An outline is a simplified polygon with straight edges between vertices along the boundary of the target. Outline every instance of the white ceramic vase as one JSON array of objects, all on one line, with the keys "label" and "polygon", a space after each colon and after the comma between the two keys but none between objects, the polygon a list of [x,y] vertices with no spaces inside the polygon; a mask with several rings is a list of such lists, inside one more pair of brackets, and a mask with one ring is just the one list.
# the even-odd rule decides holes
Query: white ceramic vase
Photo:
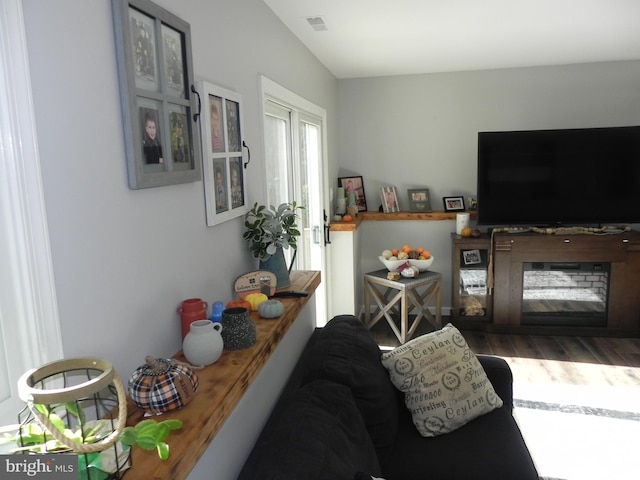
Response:
[{"label": "white ceramic vase", "polygon": [[222,327],[221,323],[213,322],[210,320],[198,320],[190,323],[190,331],[185,337],[183,343],[183,352],[186,359],[194,366],[202,366],[211,364],[217,361],[222,354],[224,347],[224,343],[221,335]]}]

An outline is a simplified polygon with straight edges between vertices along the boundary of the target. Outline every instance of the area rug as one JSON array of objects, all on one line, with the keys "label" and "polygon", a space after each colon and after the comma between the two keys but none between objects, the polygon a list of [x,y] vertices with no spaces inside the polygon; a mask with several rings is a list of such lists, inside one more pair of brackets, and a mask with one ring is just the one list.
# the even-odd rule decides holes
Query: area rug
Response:
[{"label": "area rug", "polygon": [[559,385],[519,384],[514,385],[514,413],[542,480],[602,480],[606,479],[627,480],[638,479],[638,457],[640,450],[640,387],[591,387]]}]

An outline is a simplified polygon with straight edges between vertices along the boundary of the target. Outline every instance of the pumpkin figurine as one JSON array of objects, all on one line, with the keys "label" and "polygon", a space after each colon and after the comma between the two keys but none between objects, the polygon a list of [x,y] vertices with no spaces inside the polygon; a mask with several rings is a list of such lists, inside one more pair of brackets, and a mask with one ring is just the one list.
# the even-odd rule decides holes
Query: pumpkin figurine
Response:
[{"label": "pumpkin figurine", "polygon": [[260,304],[268,300],[268,296],[262,293],[251,293],[246,296],[245,299],[247,301],[251,304],[251,310],[254,311],[258,311],[258,308]]},{"label": "pumpkin figurine", "polygon": [[258,312],[261,317],[267,319],[276,318],[282,315],[284,311],[284,306],[281,301],[275,300],[268,300],[261,303],[258,307]]},{"label": "pumpkin figurine", "polygon": [[244,308],[250,311],[252,310],[252,306],[250,302],[244,299],[241,299],[237,300],[233,300],[227,303],[226,306],[227,309],[232,308]]},{"label": "pumpkin figurine", "polygon": [[145,359],[145,364],[137,368],[130,377],[128,384],[129,395],[135,404],[149,413],[158,414],[181,408],[187,404],[196,392],[198,387],[198,378],[194,370],[187,364],[171,359],[154,358],[148,355]]}]

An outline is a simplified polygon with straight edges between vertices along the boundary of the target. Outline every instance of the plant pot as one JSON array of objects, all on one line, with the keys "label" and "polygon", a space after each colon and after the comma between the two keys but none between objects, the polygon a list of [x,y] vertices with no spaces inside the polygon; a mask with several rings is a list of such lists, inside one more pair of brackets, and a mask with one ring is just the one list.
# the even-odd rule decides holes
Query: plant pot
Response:
[{"label": "plant pot", "polygon": [[267,258],[260,260],[260,270],[270,271],[276,275],[277,283],[276,289],[286,288],[291,285],[289,274],[284,255],[283,250],[280,246],[274,254]]}]

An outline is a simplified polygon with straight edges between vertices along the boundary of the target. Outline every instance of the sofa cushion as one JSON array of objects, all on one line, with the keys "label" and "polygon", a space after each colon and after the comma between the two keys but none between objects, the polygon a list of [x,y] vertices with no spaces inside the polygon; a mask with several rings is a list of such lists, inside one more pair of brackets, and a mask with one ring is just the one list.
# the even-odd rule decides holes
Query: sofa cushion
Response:
[{"label": "sofa cushion", "polygon": [[376,475],[380,475],[380,468],[375,451],[349,389],[342,385],[324,380],[318,380],[305,385],[296,392],[291,402],[278,418],[278,423],[268,438],[260,438],[253,451],[239,478],[243,479],[258,478],[266,480],[335,479],[353,480],[355,472],[366,471]]},{"label": "sofa cushion", "polygon": [[483,368],[459,331],[451,323],[440,330],[418,337],[395,349],[382,355],[382,362],[387,369],[394,385],[405,394],[405,404],[412,414],[414,424],[422,436],[431,437],[451,432],[480,416],[502,406],[503,402],[497,395]]},{"label": "sofa cushion", "polygon": [[383,456],[393,445],[397,428],[398,406],[395,390],[389,379],[389,375],[380,360],[381,351],[368,330],[359,319],[351,315],[342,315],[333,318],[326,326],[316,332],[314,340],[307,348],[301,360],[304,364],[303,382],[309,382],[319,379],[327,379],[350,388],[356,404],[364,420],[371,439],[379,454]]}]

